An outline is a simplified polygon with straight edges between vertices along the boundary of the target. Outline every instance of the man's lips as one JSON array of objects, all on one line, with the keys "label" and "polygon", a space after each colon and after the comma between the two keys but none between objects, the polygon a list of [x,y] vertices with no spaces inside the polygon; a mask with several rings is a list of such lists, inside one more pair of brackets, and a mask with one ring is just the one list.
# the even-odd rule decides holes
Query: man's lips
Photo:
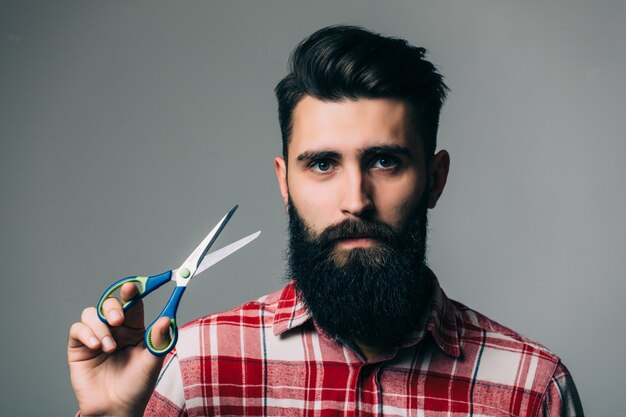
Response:
[{"label": "man's lips", "polygon": [[378,243],[378,239],[372,236],[348,236],[336,240],[338,247],[342,249],[364,248],[375,247]]}]

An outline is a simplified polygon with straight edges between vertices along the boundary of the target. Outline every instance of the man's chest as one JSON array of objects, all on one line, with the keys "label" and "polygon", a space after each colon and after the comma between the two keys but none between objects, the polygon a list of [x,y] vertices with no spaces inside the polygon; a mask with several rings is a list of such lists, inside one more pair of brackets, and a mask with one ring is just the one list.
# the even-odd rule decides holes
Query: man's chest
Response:
[{"label": "man's chest", "polygon": [[202,359],[182,365],[187,409],[190,416],[210,415],[219,416],[411,416],[421,417],[456,416],[501,416],[536,415],[541,398],[531,392],[481,377],[475,363],[453,360],[436,352],[425,350],[408,352],[391,362],[369,364],[344,361],[300,360],[275,360],[268,358],[219,357]]}]

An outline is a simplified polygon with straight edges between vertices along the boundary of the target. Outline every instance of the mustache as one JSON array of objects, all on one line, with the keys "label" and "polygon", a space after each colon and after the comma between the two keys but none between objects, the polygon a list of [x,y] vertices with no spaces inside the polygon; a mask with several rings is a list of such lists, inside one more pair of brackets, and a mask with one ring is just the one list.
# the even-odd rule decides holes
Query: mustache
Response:
[{"label": "mustache", "polygon": [[322,247],[327,247],[333,245],[337,240],[356,238],[372,238],[388,244],[398,240],[400,234],[389,225],[375,220],[355,219],[347,219],[339,223],[329,226],[325,229],[315,238],[313,243],[320,245]]}]

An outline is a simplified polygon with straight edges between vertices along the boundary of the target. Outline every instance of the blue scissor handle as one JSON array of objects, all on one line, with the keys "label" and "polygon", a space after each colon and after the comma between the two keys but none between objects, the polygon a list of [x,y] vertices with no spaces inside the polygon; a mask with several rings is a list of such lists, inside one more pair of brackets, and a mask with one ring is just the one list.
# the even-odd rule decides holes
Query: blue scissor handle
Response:
[{"label": "blue scissor handle", "polygon": [[[176,286],[171,296],[163,310],[150,326],[148,326],[144,334],[144,339],[147,349],[153,354],[157,356],[161,356],[166,354],[171,351],[177,342],[178,332],[176,321],[176,314],[179,303],[186,287]],[[139,286],[139,293],[123,304],[123,310],[126,311],[131,308],[134,304],[158,288],[171,280],[172,272],[171,270],[158,275],[145,277],[135,276],[126,277],[116,282],[107,288],[99,300],[97,308],[98,316],[102,322],[109,324],[106,319],[102,310],[102,306],[105,300],[126,283],[132,282]],[[151,337],[153,326],[158,319],[165,316],[170,318],[170,331],[171,340],[169,344],[162,349],[158,349],[152,344]]]},{"label": "blue scissor handle", "polygon": [[134,297],[123,304],[123,310],[126,311],[134,305],[138,301],[146,296],[164,284],[170,281],[172,273],[172,271],[170,270],[158,275],[145,277],[137,276],[130,276],[122,279],[114,283],[105,290],[98,303],[97,308],[98,316],[103,323],[108,324],[108,322],[104,316],[102,309],[104,301],[108,298],[124,284],[130,282],[137,284],[139,287],[139,293]]},{"label": "blue scissor handle", "polygon": [[123,278],[109,286],[104,292],[104,293],[98,302],[98,316],[103,323],[110,324],[104,316],[104,311],[102,311],[102,305],[107,298],[108,298],[123,285],[129,282],[136,283],[139,287],[139,293],[135,296],[123,304],[122,308],[126,311],[133,306],[138,301],[167,282],[169,282],[172,277],[172,271],[167,271],[159,275],[154,275],[147,277],[141,277],[135,276]]},{"label": "blue scissor handle", "polygon": [[[146,330],[144,337],[145,344],[148,350],[153,354],[157,356],[161,356],[166,354],[171,351],[176,344],[178,337],[178,330],[176,322],[176,313],[182,296],[186,288],[185,286],[177,286],[174,290],[162,312]],[[153,326],[161,317],[166,317],[170,318],[170,325],[169,325],[171,341],[168,345],[161,349],[156,348],[152,343],[151,337]]]}]

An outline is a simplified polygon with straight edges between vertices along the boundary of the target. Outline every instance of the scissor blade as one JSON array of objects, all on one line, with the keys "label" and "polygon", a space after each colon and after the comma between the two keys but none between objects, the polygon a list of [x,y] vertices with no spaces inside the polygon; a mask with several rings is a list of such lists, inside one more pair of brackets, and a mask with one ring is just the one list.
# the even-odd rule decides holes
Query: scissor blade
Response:
[{"label": "scissor blade", "polygon": [[254,240],[260,235],[261,231],[257,231],[257,232],[250,235],[241,239],[218,250],[211,253],[205,257],[198,267],[196,271],[196,275],[197,275],[243,247]]},{"label": "scissor blade", "polygon": [[193,265],[196,269],[197,274],[197,267],[222,231],[238,207],[238,205],[236,205],[219,221],[209,233],[195,249],[182,265]]}]

